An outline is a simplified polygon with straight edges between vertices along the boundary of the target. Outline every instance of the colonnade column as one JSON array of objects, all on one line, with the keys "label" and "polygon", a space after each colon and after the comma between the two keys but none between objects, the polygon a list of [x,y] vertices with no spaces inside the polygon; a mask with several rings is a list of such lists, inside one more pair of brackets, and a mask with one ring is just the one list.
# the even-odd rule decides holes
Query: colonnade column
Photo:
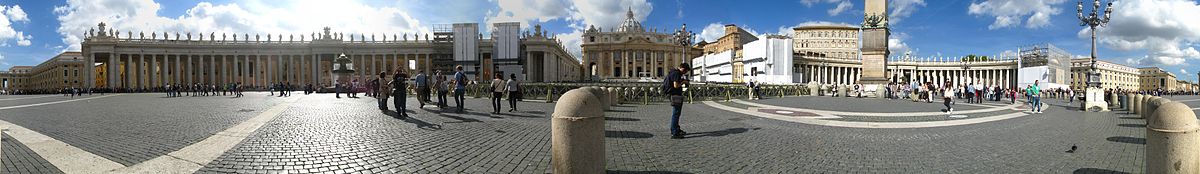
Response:
[{"label": "colonnade column", "polygon": [[318,70],[320,62],[320,55],[314,54],[312,54],[312,64],[308,69],[312,74],[312,78],[308,80],[308,84],[312,84],[312,86],[320,86],[319,80],[320,74],[317,70]]},{"label": "colonnade column", "polygon": [[116,83],[114,74],[117,74],[116,68],[115,63],[116,65],[116,60],[115,53],[108,53],[108,59],[106,65],[106,82],[105,87],[110,89],[114,88]]}]

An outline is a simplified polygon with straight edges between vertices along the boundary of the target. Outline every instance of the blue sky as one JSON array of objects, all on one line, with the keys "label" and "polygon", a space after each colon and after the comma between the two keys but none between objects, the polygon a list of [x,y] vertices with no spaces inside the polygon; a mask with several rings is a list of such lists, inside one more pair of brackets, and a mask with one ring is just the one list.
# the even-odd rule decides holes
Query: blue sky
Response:
[{"label": "blue sky", "polygon": [[[776,34],[799,25],[838,23],[858,24],[862,19],[863,0],[793,0],[771,1],[671,0],[535,0],[444,1],[426,0],[368,1],[331,1],[309,0],[281,1],[259,0],[175,1],[126,0],[0,0],[5,10],[0,27],[0,71],[16,65],[35,65],[63,51],[78,49],[79,35],[99,22],[105,22],[121,31],[220,33],[307,34],[326,26],[348,33],[424,33],[434,24],[466,22],[482,23],[508,21],[524,22],[524,27],[540,24],[564,42],[568,48],[577,50],[580,31],[590,25],[607,28],[620,24],[626,10],[632,9],[647,28],[672,31],[684,23],[695,33],[711,38],[717,30],[704,31],[706,27],[733,23],[759,34]],[[890,0],[889,9],[892,20],[894,51],[908,50],[919,56],[962,56],[968,54],[997,55],[1023,45],[1042,43],[1051,43],[1075,55],[1087,55],[1090,44],[1075,15],[1075,1],[1057,0],[988,0],[954,1]],[[1200,6],[1196,0],[1122,0],[1117,3],[1111,24],[1100,31],[1099,57],[1103,60],[1139,67],[1158,66],[1186,80],[1195,81],[1200,62],[1200,21]]]}]

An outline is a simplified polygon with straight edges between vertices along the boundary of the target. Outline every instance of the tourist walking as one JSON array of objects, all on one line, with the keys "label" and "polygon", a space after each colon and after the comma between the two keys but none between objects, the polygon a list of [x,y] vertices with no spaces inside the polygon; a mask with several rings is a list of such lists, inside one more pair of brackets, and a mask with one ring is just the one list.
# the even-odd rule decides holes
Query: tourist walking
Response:
[{"label": "tourist walking", "polygon": [[340,96],[343,91],[343,84],[341,83],[336,83],[335,86],[335,90],[334,88],[335,94],[335,98],[341,98]]},{"label": "tourist walking", "polygon": [[1035,81],[1030,87],[1026,89],[1027,92],[1030,97],[1031,105],[1031,113],[1041,113],[1041,105],[1040,98],[1041,100],[1040,94],[1040,90],[1038,84],[1038,80],[1035,80]]},{"label": "tourist walking", "polygon": [[448,106],[446,98],[447,92],[448,94],[447,80],[440,70],[438,70],[435,75],[436,81],[434,85],[436,86],[437,90],[437,94],[438,102],[437,106],[440,108],[444,108]]},{"label": "tourist walking", "polygon": [[505,86],[502,74],[495,74],[491,82],[490,87],[492,93],[492,97],[491,101],[493,108],[493,114],[500,114],[501,101],[505,90],[504,89]]},{"label": "tourist walking", "polygon": [[392,91],[391,86],[387,81],[391,80],[387,78],[387,73],[388,72],[384,71],[379,73],[377,78],[371,81],[373,84],[377,84],[377,88],[375,90],[379,92],[376,97],[379,109],[383,111],[388,110],[387,99],[392,95]]},{"label": "tourist walking", "polygon": [[672,108],[672,112],[670,126],[670,132],[672,136],[671,139],[680,139],[688,133],[680,129],[679,122],[684,97],[683,96],[683,89],[688,82],[683,75],[688,72],[690,66],[686,63],[681,63],[677,68],[670,71],[664,79],[662,89],[669,97],[670,104]]},{"label": "tourist walking", "polygon": [[422,71],[415,76],[414,80],[415,80],[414,84],[416,88],[417,95],[417,99],[419,104],[419,108],[423,108],[428,101],[429,91],[428,81],[426,74]]},{"label": "tourist walking", "polygon": [[506,90],[508,94],[508,100],[510,104],[510,108],[509,112],[514,112],[518,110],[516,106],[517,102],[522,96],[521,88],[520,83],[516,78],[515,74],[510,74],[509,81],[505,82],[506,86]]},{"label": "tourist walking", "polygon": [[349,85],[347,92],[348,92],[349,98],[360,98],[357,96],[357,92],[356,90],[359,85],[359,79],[357,78],[355,78]]},{"label": "tourist walking", "polygon": [[951,104],[953,103],[954,93],[956,92],[952,91],[956,89],[957,88],[952,87],[952,83],[947,82],[943,92],[943,96],[944,103],[943,103],[946,108],[945,111],[948,114],[953,114],[953,109]]},{"label": "tourist walking", "polygon": [[397,107],[397,111],[400,117],[407,117],[406,108],[405,104],[406,100],[407,81],[408,75],[401,69],[397,69],[392,79],[388,84],[391,85],[394,105]]},{"label": "tourist walking", "polygon": [[983,99],[985,95],[984,90],[986,89],[983,85],[983,83],[976,83],[974,87],[975,89],[975,103],[983,103]]},{"label": "tourist walking", "polygon": [[457,105],[459,112],[464,112],[465,110],[464,106],[463,106],[465,98],[464,97],[466,91],[466,87],[467,83],[465,74],[461,65],[455,67],[456,72],[454,76],[454,82],[455,86],[454,93],[454,100]]}]

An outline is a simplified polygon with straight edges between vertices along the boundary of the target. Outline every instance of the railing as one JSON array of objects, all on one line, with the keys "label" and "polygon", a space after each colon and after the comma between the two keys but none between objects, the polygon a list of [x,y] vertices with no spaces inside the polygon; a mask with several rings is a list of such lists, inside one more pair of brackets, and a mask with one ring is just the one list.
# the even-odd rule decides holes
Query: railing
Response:
[{"label": "railing", "polygon": [[[567,91],[578,88],[589,86],[612,87],[618,88],[618,94],[622,103],[633,104],[646,104],[668,102],[667,96],[661,92],[661,84],[655,83],[523,83],[522,88],[524,99],[539,100],[550,102],[556,101],[559,97]],[[744,85],[716,84],[689,84],[684,93],[689,102],[702,101],[725,101],[735,99],[747,99],[749,95],[748,87]],[[769,98],[791,96],[808,95],[809,91],[805,85],[759,85],[758,95],[762,98]],[[467,87],[467,95],[478,98],[490,97],[490,84],[472,84]]]}]

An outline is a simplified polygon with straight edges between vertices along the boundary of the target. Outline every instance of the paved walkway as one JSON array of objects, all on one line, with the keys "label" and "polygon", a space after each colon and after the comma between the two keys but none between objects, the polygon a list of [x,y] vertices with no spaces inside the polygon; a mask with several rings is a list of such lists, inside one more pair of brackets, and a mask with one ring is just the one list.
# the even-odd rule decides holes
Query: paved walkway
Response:
[{"label": "paved walkway", "polygon": [[[27,133],[10,132],[3,139],[3,172],[58,173],[132,172],[139,171],[218,173],[296,172],[459,173],[549,173],[549,118],[554,103],[522,102],[520,112],[491,115],[488,100],[468,98],[468,113],[455,113],[432,107],[418,108],[409,97],[410,117],[398,118],[396,113],[376,110],[373,98],[336,99],[324,94],[284,98],[264,97],[265,93],[248,93],[246,98],[212,97],[161,98],[160,94],[136,94],[93,96],[89,99],[46,97],[1,104],[0,120],[28,129]],[[684,105],[683,128],[690,133],[685,139],[668,139],[669,106],[661,105],[623,105],[606,112],[606,138],[607,168],[613,173],[664,172],[697,173],[997,173],[1142,172],[1144,121],[1120,111],[1101,113],[1079,112],[1076,106],[1049,99],[1046,113],[968,124],[919,128],[869,129],[791,122],[720,107],[772,109],[766,106],[786,107],[841,117],[829,120],[848,122],[929,122],[932,117],[943,120],[961,120],[945,115],[927,113],[940,107],[940,103],[918,103],[872,99],[793,97],[763,100]],[[33,142],[57,142],[79,149],[73,152],[111,162],[109,167],[82,168],[59,155],[39,151]],[[1021,107],[1000,103],[969,106],[960,104],[968,119],[985,115],[1024,114]],[[878,115],[887,111],[878,108],[898,108],[909,116]],[[33,132],[49,138],[27,141]],[[1080,148],[1074,153],[1064,152],[1073,144]],[[1187,104],[1200,107],[1198,99]],[[154,168],[158,166],[185,166],[176,168]],[[1200,98],[1190,95],[1179,100]]]}]

